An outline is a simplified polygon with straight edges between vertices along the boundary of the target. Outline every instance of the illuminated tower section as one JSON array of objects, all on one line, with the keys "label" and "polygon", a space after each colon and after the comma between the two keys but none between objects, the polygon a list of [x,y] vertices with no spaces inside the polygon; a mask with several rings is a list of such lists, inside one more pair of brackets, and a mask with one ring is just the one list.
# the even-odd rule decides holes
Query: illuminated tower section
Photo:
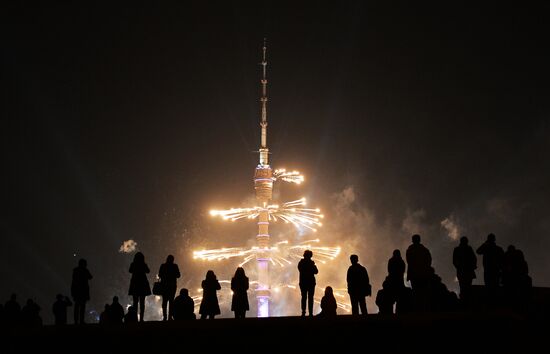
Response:
[{"label": "illuminated tower section", "polygon": [[210,210],[211,216],[218,216],[226,220],[235,221],[241,219],[257,220],[258,230],[256,237],[256,246],[251,248],[235,247],[194,251],[192,256],[196,259],[210,260],[223,260],[235,257],[244,257],[241,266],[256,259],[257,267],[256,295],[257,299],[257,317],[268,317],[272,314],[270,310],[271,296],[271,282],[270,275],[271,271],[280,273],[283,268],[293,264],[291,258],[300,258],[304,249],[308,248],[316,252],[317,257],[324,257],[328,260],[332,259],[340,253],[340,247],[328,247],[312,246],[310,242],[319,242],[319,240],[310,240],[291,246],[288,241],[280,241],[271,247],[270,240],[269,227],[270,223],[280,221],[291,224],[300,229],[315,232],[322,224],[320,220],[323,216],[318,208],[306,208],[306,202],[305,198],[278,204],[272,204],[273,183],[278,180],[290,183],[301,184],[305,178],[297,171],[288,171],[284,168],[273,170],[269,164],[269,150],[267,146],[267,84],[266,71],[267,67],[266,52],[266,43],[264,38],[263,48],[261,86],[261,118],[260,122],[261,132],[261,138],[259,151],[259,161],[254,174],[254,185],[257,202],[255,206],[235,208],[223,210]]},{"label": "illuminated tower section", "polygon": [[266,70],[267,66],[266,55],[266,42],[264,38],[263,51],[261,88],[262,86],[261,107],[261,143],[259,151],[259,163],[255,170],[254,177],[254,184],[256,196],[259,203],[258,226],[257,240],[258,252],[256,253],[258,276],[258,284],[256,290],[258,313],[258,317],[269,317],[270,290],[269,271],[270,255],[269,251],[270,245],[268,203],[272,199],[273,181],[273,173],[268,160],[269,151],[267,147],[267,87]]}]

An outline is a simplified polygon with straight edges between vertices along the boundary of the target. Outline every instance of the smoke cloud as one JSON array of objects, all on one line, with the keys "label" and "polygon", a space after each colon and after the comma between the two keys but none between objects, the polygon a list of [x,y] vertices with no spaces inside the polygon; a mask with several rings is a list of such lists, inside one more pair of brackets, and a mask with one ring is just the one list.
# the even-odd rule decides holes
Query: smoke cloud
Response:
[{"label": "smoke cloud", "polygon": [[122,253],[132,253],[136,251],[137,244],[138,243],[131,239],[123,242],[119,249],[119,252]]},{"label": "smoke cloud", "polygon": [[[346,273],[350,264],[349,255],[358,254],[359,262],[367,268],[372,286],[372,296],[367,298],[368,313],[375,313],[379,310],[373,301],[387,274],[387,262],[395,249],[399,249],[404,258],[413,234],[419,234],[423,243],[431,251],[435,270],[450,290],[457,291],[454,268],[448,260],[460,236],[467,235],[473,247],[482,243],[488,232],[496,232],[499,243],[505,246],[509,239],[505,237],[505,229],[518,223],[521,218],[521,209],[516,208],[506,197],[475,201],[460,208],[447,210],[442,214],[433,209],[420,206],[413,208],[406,204],[387,210],[375,206],[373,196],[352,185],[348,185],[328,196],[322,210],[324,215],[323,226],[316,233],[280,222],[270,224],[271,246],[288,239],[288,244],[277,246],[283,248],[318,239],[312,246],[340,247],[340,253],[334,260],[323,260],[314,250],[313,259],[318,267],[315,313],[320,311],[319,302],[327,285],[333,287],[337,300],[344,306],[338,309],[338,314],[345,314],[349,309],[349,298],[347,292]],[[182,271],[182,278],[178,280],[178,288],[186,287],[196,299],[196,312],[200,301],[200,283],[208,269],[212,269],[221,281],[222,289],[218,294],[221,310],[221,317],[232,317],[229,282],[237,266],[244,260],[240,257],[210,262],[192,259],[192,250],[231,247],[251,248],[256,245],[255,235],[256,227],[253,221],[243,220],[233,223],[213,218],[204,210],[177,209],[167,214],[158,243],[154,264],[160,264],[168,253],[174,253]],[[271,301],[270,311],[272,316],[292,316],[301,314],[297,264],[303,253],[298,251],[288,258],[289,263],[285,265],[270,264]],[[251,282],[249,294],[250,310],[249,316],[256,316],[255,281],[257,277],[257,265],[254,259],[244,265],[245,271]],[[120,252],[128,253],[135,251],[136,242],[128,239],[121,247]],[[160,305],[154,302],[147,318],[160,319]],[[244,206],[255,205],[254,195],[242,199],[240,204]],[[313,197],[312,206],[317,206]]]},{"label": "smoke cloud", "polygon": [[458,225],[453,215],[450,216],[441,221],[441,225],[447,232],[448,237],[452,239],[452,240],[456,240],[459,238],[460,234],[460,230]]}]

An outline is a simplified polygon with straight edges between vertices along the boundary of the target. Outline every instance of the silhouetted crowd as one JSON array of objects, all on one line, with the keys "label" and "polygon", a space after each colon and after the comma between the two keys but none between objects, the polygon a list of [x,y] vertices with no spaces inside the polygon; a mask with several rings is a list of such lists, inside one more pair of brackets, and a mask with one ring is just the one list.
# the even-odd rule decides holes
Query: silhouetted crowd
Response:
[{"label": "silhouetted crowd", "polygon": [[[505,250],[496,244],[496,237],[492,232],[476,251],[469,245],[467,237],[462,237],[452,256],[460,291],[459,295],[449,290],[434,270],[430,251],[422,244],[420,235],[414,234],[403,260],[400,250],[396,249],[387,263],[387,275],[376,295],[375,302],[381,315],[403,314],[409,312],[440,312],[472,310],[474,302],[480,299],[474,294],[472,283],[476,276],[478,254],[482,257],[484,286],[483,291],[483,303],[489,308],[504,307],[520,311],[526,311],[531,297],[532,282],[523,252],[511,245]],[[177,280],[181,275],[173,256],[169,255],[158,271],[158,279],[151,289],[147,276],[150,271],[142,252],[137,252],[129,268],[131,277],[128,295],[132,296],[133,303],[125,310],[115,295],[110,304],[106,304],[99,318],[100,324],[115,324],[144,322],[145,298],[152,294],[161,296],[163,320],[196,320],[194,299],[189,296],[189,289],[181,288],[177,297]],[[62,294],[57,294],[52,309],[56,325],[67,325],[68,307],[73,307],[74,324],[85,324],[86,304],[90,299],[89,281],[93,278],[84,259],[80,259],[72,273],[71,298]],[[359,255],[352,254],[346,276],[347,285],[352,315],[367,315],[366,297],[372,296],[372,288],[367,269],[359,263]],[[316,276],[319,271],[315,264],[312,250],[305,250],[302,258],[297,265],[301,298],[301,316],[313,316]],[[41,326],[40,306],[29,298],[22,308],[15,293],[0,307],[0,324],[21,324],[31,326]],[[217,293],[221,288],[214,271],[208,270],[202,284],[202,298],[199,309],[200,319],[212,319],[221,314]],[[248,300],[249,280],[243,268],[238,266],[231,280],[232,299],[231,308],[236,318],[245,318],[250,308]],[[329,318],[337,316],[338,305],[331,286],[327,286],[321,299],[318,317]],[[410,287],[404,282],[409,281]]]}]

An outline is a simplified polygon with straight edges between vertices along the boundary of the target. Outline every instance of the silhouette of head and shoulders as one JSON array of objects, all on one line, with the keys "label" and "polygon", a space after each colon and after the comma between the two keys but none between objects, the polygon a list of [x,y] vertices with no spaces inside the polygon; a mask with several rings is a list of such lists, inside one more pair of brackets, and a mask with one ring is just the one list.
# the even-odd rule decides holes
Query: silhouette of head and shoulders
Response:
[{"label": "silhouette of head and shoulders", "polygon": [[[168,255],[165,263],[161,264],[158,274],[162,282],[167,283],[176,283],[178,278],[181,276],[178,265],[174,261],[174,255]],[[175,292],[175,287],[174,290]]]},{"label": "silhouette of head and shoulders", "polygon": [[303,258],[299,261],[298,265],[299,275],[299,282],[301,286],[314,286],[316,283],[315,278],[315,274],[318,274],[318,269],[314,262],[312,258],[314,253],[310,250],[305,250],[303,254]]},{"label": "silhouette of head and shoulders", "polygon": [[359,263],[359,259],[358,255],[354,254],[352,254],[349,259],[351,264],[349,267],[349,269],[357,269],[366,270],[366,269],[363,265]]},{"label": "silhouette of head and shoulders", "polygon": [[76,279],[81,281],[85,280],[88,280],[92,278],[92,277],[87,267],[87,260],[85,259],[80,259],[77,266],[73,270],[73,277],[78,278]]},{"label": "silhouette of head and shoulders", "polygon": [[392,254],[392,257],[389,259],[388,264],[388,274],[392,277],[400,277],[402,278],[405,271],[406,266],[399,249],[395,249]]},{"label": "silhouette of head and shoulders", "polygon": [[322,298],[320,303],[321,311],[318,316],[326,318],[331,318],[337,316],[337,302],[333,292],[333,289],[330,285],[325,288],[324,296]]},{"label": "silhouette of head and shoulders", "polygon": [[110,305],[109,310],[109,317],[111,322],[114,323],[122,323],[124,316],[124,310],[121,304],[120,304],[118,296],[114,296]]},{"label": "silhouette of head and shoulders", "polygon": [[496,237],[494,233],[489,233],[486,240],[475,252],[483,256],[483,262],[485,267],[497,266],[501,262],[504,255],[504,251],[501,247],[496,244]]},{"label": "silhouette of head and shoulders", "polygon": [[315,263],[312,258],[313,256],[313,252],[310,250],[305,250],[303,254],[303,258],[299,261],[299,269],[301,264],[303,266],[310,265],[315,265]]},{"label": "silhouette of head and shoulders", "polygon": [[68,297],[61,294],[56,294],[56,300],[52,307],[52,311],[54,315],[55,319],[55,324],[67,324],[67,307],[72,306],[72,303]]},{"label": "silhouette of head and shoulders", "polygon": [[245,271],[243,267],[237,267],[237,268],[231,281],[231,286],[232,290],[241,290],[240,288],[247,286],[245,290],[249,289],[248,288],[249,279],[246,275]]},{"label": "silhouette of head and shoulders", "polygon": [[17,294],[13,292],[10,296],[9,300],[7,300],[4,306],[5,315],[9,313],[7,312],[19,312],[21,309],[21,307],[17,300]]},{"label": "silhouette of head and shoulders", "polygon": [[148,267],[145,261],[145,258],[143,253],[141,252],[137,252],[134,256],[133,262],[131,264],[131,268],[130,272],[132,272],[132,268],[135,271],[143,271],[148,270]]},{"label": "silhouette of head and shoulders", "polygon": [[31,325],[42,325],[42,320],[40,314],[41,308],[33,299],[29,298],[26,303],[21,310],[21,319],[24,324]]},{"label": "silhouette of head and shoulders", "polygon": [[179,294],[174,300],[174,320],[187,320],[196,318],[194,311],[194,300],[189,296],[189,292],[187,288],[181,288]]},{"label": "silhouette of head and shoulders", "polygon": [[127,312],[124,316],[124,322],[125,324],[130,323],[137,323],[138,321],[138,317],[137,310],[133,305],[129,306]]},{"label": "silhouette of head and shoulders", "polygon": [[465,276],[474,279],[476,274],[472,272],[477,268],[477,259],[474,252],[472,248],[469,244],[469,240],[466,236],[462,236],[459,241],[459,245],[454,248],[453,253],[453,264],[457,270],[459,278]]},{"label": "silhouette of head and shoulders", "polygon": [[206,290],[210,290],[214,289],[216,290],[220,290],[220,285],[216,275],[213,270],[208,270],[206,274],[205,278],[202,282],[202,288]]},{"label": "silhouette of head and shoulders", "polygon": [[432,261],[430,252],[421,242],[421,236],[418,234],[414,234],[412,237],[412,242],[407,249],[406,253],[407,263],[413,263],[415,266],[417,262],[419,265],[430,266]]}]

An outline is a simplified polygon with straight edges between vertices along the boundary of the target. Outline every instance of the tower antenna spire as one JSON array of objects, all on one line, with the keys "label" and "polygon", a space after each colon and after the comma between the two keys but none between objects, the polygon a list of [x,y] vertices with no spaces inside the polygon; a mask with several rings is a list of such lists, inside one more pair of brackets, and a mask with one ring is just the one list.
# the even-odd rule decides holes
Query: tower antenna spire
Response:
[{"label": "tower antenna spire", "polygon": [[262,52],[263,53],[261,65],[262,65],[262,77],[260,81],[262,89],[262,95],[260,99],[261,103],[261,120],[260,124],[261,128],[261,144],[259,152],[260,152],[260,165],[268,165],[268,154],[269,154],[267,146],[267,84],[267,60],[266,56],[267,48],[267,41],[264,37]]}]

